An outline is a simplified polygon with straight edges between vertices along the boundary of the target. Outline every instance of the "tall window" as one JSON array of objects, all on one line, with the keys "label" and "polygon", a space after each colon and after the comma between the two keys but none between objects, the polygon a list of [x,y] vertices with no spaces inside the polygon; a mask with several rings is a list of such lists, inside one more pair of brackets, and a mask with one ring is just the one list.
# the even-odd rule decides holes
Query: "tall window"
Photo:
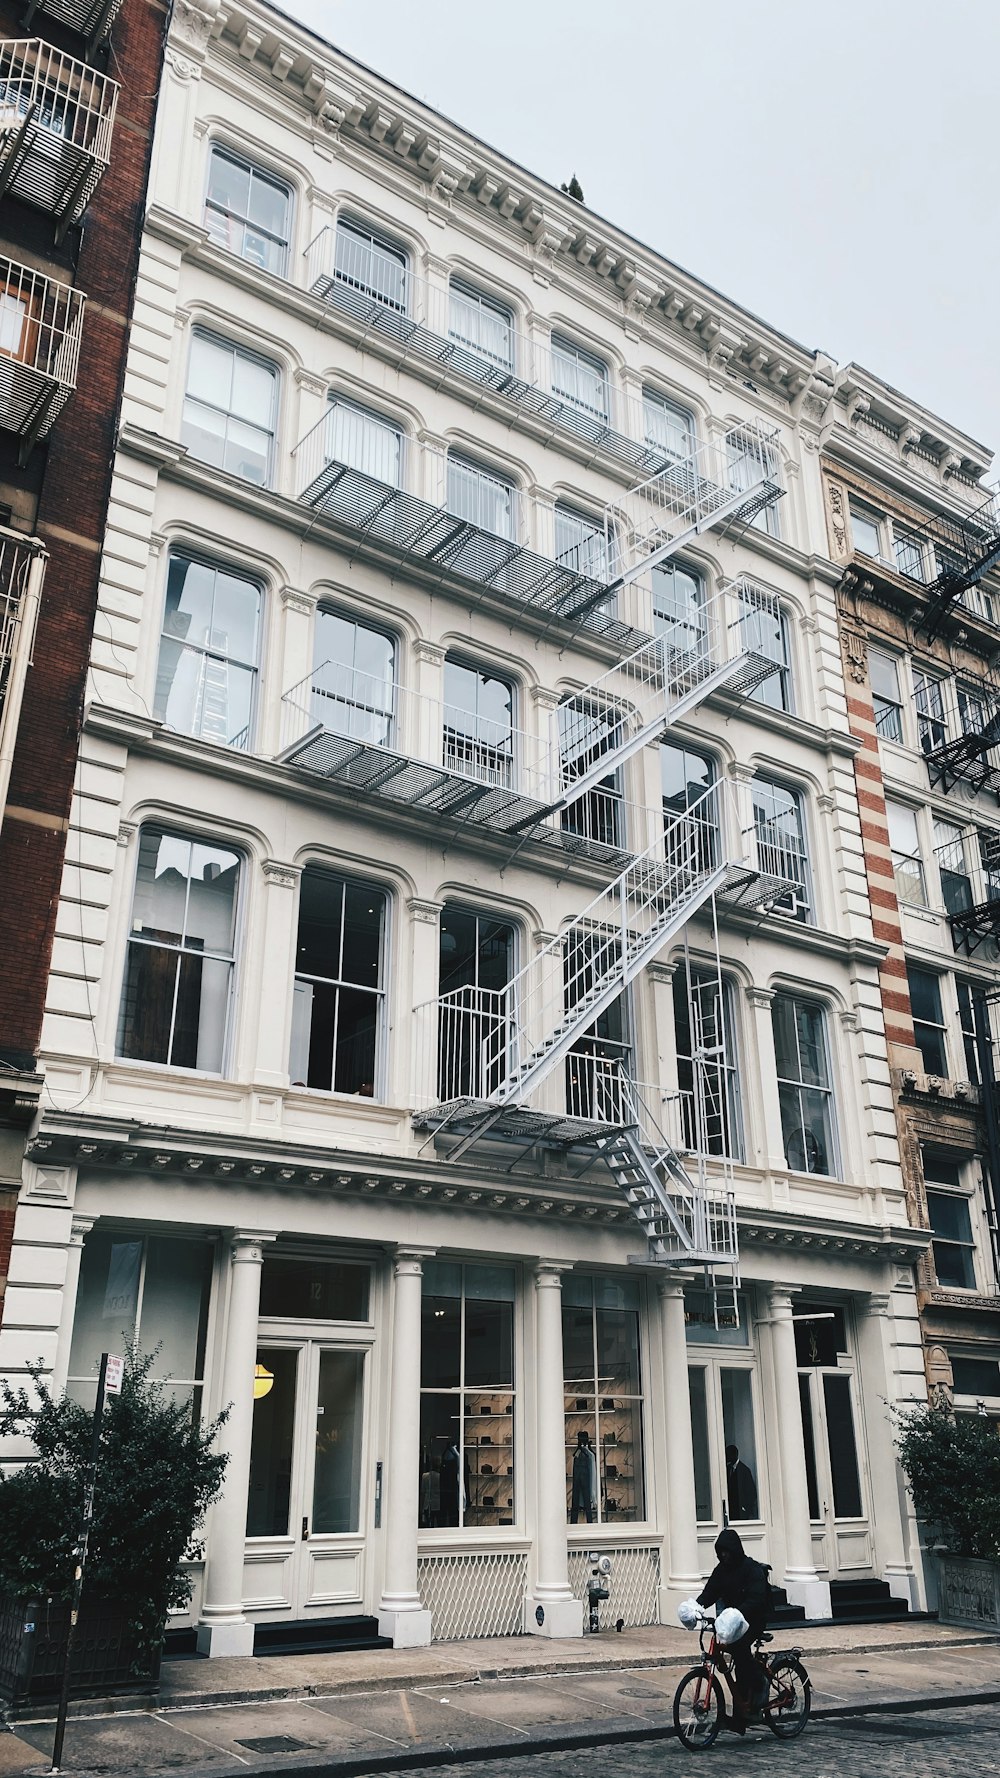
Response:
[{"label": "tall window", "polygon": [[776,669],[750,694],[754,700],[774,709],[790,711],[794,708],[792,684],[790,635],[787,616],[776,597],[758,588],[745,584],[739,594],[740,620],[740,640],[742,648],[776,664]]},{"label": "tall window", "polygon": [[90,1409],[94,1405],[101,1352],[121,1349],[124,1343],[137,1338],[146,1352],[153,1354],[153,1376],[165,1381],[167,1395],[177,1400],[191,1399],[197,1421],[203,1383],[214,1243],[204,1238],[147,1234],[136,1224],[109,1229],[99,1222],[84,1240],[69,1365],[68,1393]]},{"label": "tall window", "polygon": [[721,840],[717,797],[708,795],[716,779],[715,764],[711,757],[674,742],[662,742],[660,747],[661,786],[664,820],[668,822],[693,810],[691,824],[697,823],[696,837],[699,869],[710,869],[718,863],[721,853]]},{"label": "tall window", "polygon": [[[613,1000],[575,1041],[565,1060],[566,1107],[568,1115],[596,1121],[618,1123],[630,1121],[630,1083],[634,1077],[634,1058],[631,1038],[629,996],[627,989]],[[565,1003],[568,1011],[582,1001],[607,969],[613,939],[577,932],[568,939],[564,955]]]},{"label": "tall window", "polygon": [[399,428],[366,410],[338,399],[332,399],[327,411],[326,460],[341,463],[392,487],[401,486],[402,450],[402,434]]},{"label": "tall window", "polygon": [[[751,434],[736,434],[730,436],[728,445],[730,486],[737,491],[749,491],[765,479],[780,486],[780,459],[777,448]],[[750,520],[751,527],[764,531],[774,537],[780,537],[780,524],[777,500],[773,500]]]},{"label": "tall window", "polygon": [[513,688],[507,680],[449,657],[444,664],[443,762],[448,769],[490,784],[511,788],[514,782]]},{"label": "tall window", "polygon": [[[620,714],[614,707],[602,706],[579,699],[570,699],[559,706],[560,763],[562,786],[568,789],[620,745],[624,732]],[[621,768],[614,768],[561,811],[562,830],[608,846],[620,846],[624,843],[625,813]]]},{"label": "tall window", "polygon": [[894,526],[894,552],[896,568],[901,575],[919,581],[925,580],[923,549],[919,540]]},{"label": "tall window", "polygon": [[388,635],[346,615],[321,607],[316,614],[311,710],[313,719],[329,731],[380,747],[391,744],[394,709],[395,645]]},{"label": "tall window", "polygon": [[754,821],[758,867],[762,874],[778,878],[790,884],[789,892],[773,905],[802,922],[811,919],[811,892],[802,803],[799,793],[770,779],[756,776],[752,788]]},{"label": "tall window", "polygon": [[743,1159],[742,1124],[731,983],[711,971],[691,970],[679,967],[673,976],[673,1002],[679,1090],[685,1145],[690,1152],[723,1155],[738,1161]]},{"label": "tall window", "polygon": [[513,540],[516,535],[516,489],[511,482],[474,464],[449,453],[447,464],[447,511],[479,529],[500,537]]},{"label": "tall window", "polygon": [[511,312],[500,303],[465,284],[453,279],[449,288],[449,337],[465,350],[502,368],[514,370],[514,341],[513,318]]},{"label": "tall window", "polygon": [[318,868],[307,868],[301,877],[289,1071],[292,1085],[373,1098],[379,1094],[385,995],[384,968],[386,893],[363,882],[340,878]]},{"label": "tall window", "polygon": [[504,992],[513,974],[515,934],[511,923],[448,903],[441,911],[439,946],[439,994],[448,1000],[439,1010],[438,1092],[442,1101],[466,1097],[486,1099],[506,1077],[509,1042],[511,1036],[508,1001]]},{"label": "tall window", "polygon": [[958,976],[955,981],[959,1014],[959,1021],[965,1064],[965,1079],[978,1086],[980,1080],[978,1051],[974,1005],[974,986],[968,981]]},{"label": "tall window", "polygon": [[669,656],[675,651],[681,654],[701,654],[707,646],[705,586],[702,577],[696,572],[680,564],[669,561],[654,567],[652,572],[654,633],[662,639]]},{"label": "tall window", "polygon": [[833,1100],[824,1008],[815,1002],[787,994],[776,994],[772,1003],[772,1020],[785,1158],[790,1169],[817,1174],[833,1174],[835,1166]]},{"label": "tall window", "polygon": [[944,745],[948,737],[944,706],[943,683],[939,678],[925,671],[914,668],[914,701],[917,713],[919,742],[922,751],[927,754]]},{"label": "tall window", "polygon": [[[723,1507],[729,1523],[760,1518],[761,1491],[756,1443],[752,1368],[748,1365],[727,1365],[715,1359],[689,1367],[689,1387],[691,1408],[697,1521],[708,1522],[721,1517]],[[739,1328],[725,1329],[687,1324],[687,1336],[694,1345],[748,1345],[746,1324],[742,1314]],[[686,1310],[694,1293],[685,1293]]]},{"label": "tall window", "polygon": [[975,1247],[968,1194],[962,1189],[961,1171],[958,1161],[929,1149],[922,1151],[928,1212],[933,1233],[932,1250],[938,1282],[943,1288],[976,1289]]},{"label": "tall window", "polygon": [[361,223],[339,218],[336,227],[335,256],[335,280],[340,289],[337,293],[340,301],[350,308],[352,292],[360,299],[373,298],[385,306],[406,313],[408,257],[399,246],[373,233]]},{"label": "tall window", "polygon": [[933,841],[940,877],[942,898],[948,914],[956,914],[972,908],[974,899],[963,829],[955,824],[935,817],[933,823]]},{"label": "tall window", "polygon": [[261,589],[257,584],[219,568],[181,556],[172,556],[169,560],[165,607],[158,662],[154,715],[167,726],[179,732],[244,750],[249,748],[258,662]]},{"label": "tall window", "polygon": [[594,1277],[573,1273],[564,1277],[562,1299],[567,1510],[570,1524],[637,1522],[645,1518],[643,1442],[643,1382],[640,1358],[639,1287],[635,1280]]},{"label": "tall window", "polygon": [[911,964],[907,968],[907,973],[915,1039],[922,1058],[924,1070],[931,1075],[947,1077],[948,1071],[945,1026],[942,1010],[939,975]]},{"label": "tall window", "polygon": [[926,885],[915,812],[911,808],[886,799],[886,812],[896,890],[899,901],[910,905],[927,906]]},{"label": "tall window", "polygon": [[610,579],[607,535],[603,529],[588,518],[558,504],[555,509],[555,560],[570,571],[598,581],[606,582]]},{"label": "tall window", "polygon": [[515,1453],[514,1323],[515,1275],[512,1268],[429,1261],[423,1266],[421,1358],[419,1519],[424,1528],[496,1527],[513,1525],[515,1518]]},{"label": "tall window", "polygon": [[211,152],[204,221],[207,230],[215,243],[257,266],[278,276],[286,274],[290,225],[291,200],[288,187],[228,150],[216,147]]},{"label": "tall window", "polygon": [[606,365],[564,337],[553,335],[551,342],[551,371],[552,393],[584,413],[606,422],[610,416],[610,395],[608,370]]},{"label": "tall window", "polygon": [[650,389],[644,389],[642,397],[644,437],[649,447],[672,459],[681,459],[690,456],[695,448],[695,424],[693,414]]},{"label": "tall window", "polygon": [[229,849],[149,826],[140,829],[138,862],[117,1039],[117,1054],[131,1059],[217,1073],[224,1067],[232,998],[239,856]]},{"label": "tall window", "polygon": [[184,403],[181,438],[194,457],[263,487],[269,481],[277,411],[278,372],[274,366],[222,340],[197,331],[192,338],[187,392]]},{"label": "tall window", "polygon": [[899,681],[899,667],[896,657],[874,649],[869,649],[868,660],[876,729],[880,738],[900,743],[904,740],[902,709]]},{"label": "tall window", "polygon": [[857,506],[852,502],[850,506],[851,526],[855,551],[863,554],[874,560],[882,560],[883,552],[882,522],[877,514]]}]

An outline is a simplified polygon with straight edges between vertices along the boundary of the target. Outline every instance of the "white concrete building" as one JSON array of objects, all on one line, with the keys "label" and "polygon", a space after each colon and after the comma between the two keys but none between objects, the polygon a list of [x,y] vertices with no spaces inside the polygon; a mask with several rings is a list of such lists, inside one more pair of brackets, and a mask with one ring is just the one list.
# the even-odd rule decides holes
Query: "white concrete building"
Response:
[{"label": "white concrete building", "polygon": [[[652,1622],[699,1584],[726,1513],[795,1601],[824,1616],[836,1582],[875,1579],[918,1607],[923,1585],[885,1405],[924,1391],[912,1266],[927,1237],[906,1224],[856,792],[817,453],[837,371],[264,5],[179,0],[170,32],[82,751],[44,1038],[46,1096],[19,1203],[0,1361],[14,1375],[37,1356],[85,1397],[99,1352],[131,1329],[207,1412],[232,1401],[225,1500],[213,1509],[191,1614],[210,1653],[250,1650],[257,1624],[371,1613],[398,1643],[481,1633],[579,1634],[587,1550],[613,1553],[612,1614]],[[734,1192],[743,1268],[734,1309],[729,1191]]]}]

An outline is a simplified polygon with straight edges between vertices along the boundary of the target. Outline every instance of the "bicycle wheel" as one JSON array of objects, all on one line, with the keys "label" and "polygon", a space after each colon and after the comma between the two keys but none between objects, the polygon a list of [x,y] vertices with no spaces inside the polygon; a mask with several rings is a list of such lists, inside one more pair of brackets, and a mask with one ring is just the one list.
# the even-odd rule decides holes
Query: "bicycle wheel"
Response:
[{"label": "bicycle wheel", "polygon": [[676,1691],[673,1704],[673,1718],[676,1734],[689,1751],[701,1751],[710,1748],[718,1736],[725,1720],[725,1704],[721,1686],[714,1676],[710,1677],[702,1666],[689,1671],[681,1680]]},{"label": "bicycle wheel", "polygon": [[790,1656],[778,1656],[769,1665],[770,1685],[768,1699],[763,1708],[763,1717],[772,1733],[779,1738],[795,1738],[803,1732],[809,1718],[811,1707],[811,1683],[805,1670],[798,1660]]}]

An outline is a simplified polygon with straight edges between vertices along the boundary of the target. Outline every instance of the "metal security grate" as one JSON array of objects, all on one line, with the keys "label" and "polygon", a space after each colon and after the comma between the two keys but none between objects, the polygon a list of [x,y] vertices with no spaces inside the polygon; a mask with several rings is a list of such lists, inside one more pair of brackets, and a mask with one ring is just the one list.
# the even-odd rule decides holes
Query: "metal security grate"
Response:
[{"label": "metal security grate", "polygon": [[464,1554],[425,1555],[418,1560],[418,1583],[423,1606],[431,1612],[433,1641],[445,1641],[520,1634],[523,1629],[523,1603],[527,1581],[527,1553],[515,1551],[477,1551]]},{"label": "metal security grate", "polygon": [[[611,1627],[621,1618],[627,1626],[645,1626],[658,1623],[658,1590],[660,1574],[659,1549],[655,1546],[629,1546],[608,1548],[602,1545],[600,1553],[611,1557],[610,1598],[601,1608],[602,1627]],[[575,1595],[585,1598],[591,1566],[588,1550],[570,1550],[568,1567],[570,1584]]]}]

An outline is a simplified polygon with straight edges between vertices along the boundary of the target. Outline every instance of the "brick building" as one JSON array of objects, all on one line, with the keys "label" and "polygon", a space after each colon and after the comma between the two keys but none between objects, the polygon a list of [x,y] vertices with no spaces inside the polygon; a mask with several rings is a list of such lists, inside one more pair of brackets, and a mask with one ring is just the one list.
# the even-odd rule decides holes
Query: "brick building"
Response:
[{"label": "brick building", "polygon": [[962,1411],[1000,1414],[1000,1279],[997,1244],[998,1156],[993,1051],[1000,973],[1000,772],[997,661],[1000,644],[1000,502],[984,479],[991,453],[854,365],[842,372],[824,440],[823,464],[830,556],[843,566],[838,598],[850,721],[861,746],[855,764],[875,936],[888,947],[880,971],[902,1169],[913,1221],[933,1237],[916,1270],[927,1382]]},{"label": "brick building", "polygon": [[27,25],[20,0],[0,3],[0,958],[0,1293],[4,1289],[25,1134],[39,1106],[43,1085],[36,1061],[63,874],[80,868],[71,815],[87,661],[98,612],[98,576],[163,46],[166,6],[154,0],[33,0]]}]

